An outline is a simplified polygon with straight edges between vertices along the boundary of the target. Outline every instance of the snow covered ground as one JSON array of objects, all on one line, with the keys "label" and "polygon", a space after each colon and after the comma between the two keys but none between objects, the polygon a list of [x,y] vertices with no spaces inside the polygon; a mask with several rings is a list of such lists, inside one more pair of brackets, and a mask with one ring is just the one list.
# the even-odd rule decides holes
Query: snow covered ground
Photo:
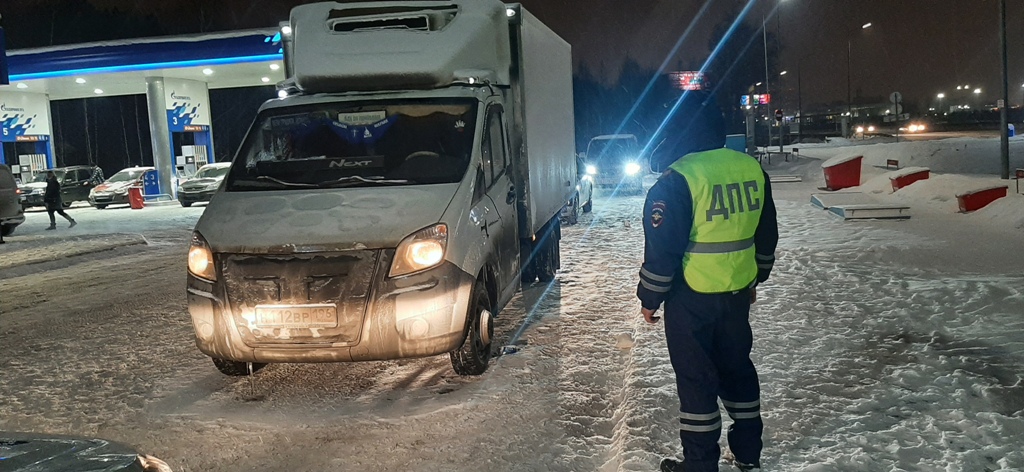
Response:
[{"label": "snow covered ground", "polygon": [[[251,379],[223,378],[195,348],[184,299],[184,253],[187,236],[202,209],[160,208],[116,212],[76,211],[78,237],[109,239],[140,233],[148,243],[126,253],[114,251],[1,270],[0,309],[0,429],[96,435],[125,443],[167,460],[177,471],[241,470],[592,471],[655,471],[661,457],[678,453],[677,401],[661,325],[649,326],[640,318],[634,292],[642,251],[641,196],[597,198],[594,212],[563,232],[563,268],[554,284],[528,286],[498,320],[498,343],[518,349],[495,360],[486,375],[469,380],[453,375],[446,357],[379,363],[269,366]],[[765,471],[1024,471],[1024,254],[1019,223],[1024,220],[1024,200],[1010,197],[974,214],[959,214],[948,196],[957,183],[994,180],[990,175],[954,175],[908,143],[904,151],[828,146],[802,148],[804,158],[767,167],[770,173],[803,175],[804,182],[775,185],[782,235],[776,269],[753,310],[754,360],[761,374],[765,428]],[[822,182],[820,162],[843,152],[865,153],[865,193],[911,204],[912,220],[842,222],[807,203]],[[33,213],[0,253],[0,262],[13,252],[62,242],[78,247],[70,231],[42,232],[46,215]],[[931,167],[936,176],[892,193],[885,170],[870,165],[898,151],[908,165]],[[958,140],[948,140],[934,156],[957,152]],[[989,156],[971,172],[987,173]]]}]

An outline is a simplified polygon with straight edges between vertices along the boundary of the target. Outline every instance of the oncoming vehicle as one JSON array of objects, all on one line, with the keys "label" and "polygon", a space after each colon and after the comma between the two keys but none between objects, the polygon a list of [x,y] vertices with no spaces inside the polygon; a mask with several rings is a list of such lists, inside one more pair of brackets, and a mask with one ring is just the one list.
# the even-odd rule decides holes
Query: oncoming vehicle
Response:
[{"label": "oncoming vehicle", "polygon": [[0,235],[5,236],[10,235],[18,225],[24,222],[25,219],[23,209],[19,202],[19,190],[10,168],[6,165],[0,164]]},{"label": "oncoming vehicle", "polygon": [[128,189],[133,186],[142,186],[143,179],[146,173],[152,171],[156,172],[154,167],[133,167],[124,169],[116,173],[104,182],[91,190],[89,194],[88,200],[91,205],[98,209],[103,209],[110,205],[119,204],[129,204]]},{"label": "oncoming vehicle", "polygon": [[180,183],[177,194],[177,198],[182,207],[189,207],[193,204],[199,202],[208,202],[224,180],[230,168],[231,163],[211,163],[202,166],[191,178]]},{"label": "oncoming vehicle", "polygon": [[636,137],[631,134],[618,134],[597,136],[591,139],[586,154],[586,171],[594,180],[595,185],[599,187],[614,187],[619,192],[630,194],[642,193],[643,189],[643,177],[649,167],[645,160],[641,157],[640,149]]},{"label": "oncoming vehicle", "polygon": [[[559,266],[559,213],[576,189],[570,46],[517,4],[507,5],[495,0],[458,0],[440,4],[420,2],[322,3],[294,7],[285,46],[288,77],[278,99],[265,102],[235,157],[228,175],[196,225],[188,256],[187,297],[197,345],[225,375],[246,375],[269,363],[371,361],[447,354],[459,375],[480,375],[489,367],[495,318],[524,283],[552,281]],[[415,56],[407,54],[411,43],[421,49]]]},{"label": "oncoming vehicle", "polygon": [[98,166],[71,166],[69,167],[50,169],[36,173],[31,181],[21,186],[21,205],[26,209],[37,206],[45,206],[44,199],[46,185],[47,173],[52,171],[61,187],[61,198],[65,208],[69,207],[76,201],[88,201],[90,190],[103,182],[103,172]]},{"label": "oncoming vehicle", "polygon": [[571,200],[566,205],[562,211],[562,220],[571,225],[577,224],[580,213],[587,213],[592,211],[593,205],[593,178],[586,173],[586,166],[582,159],[577,156],[577,182],[576,189]]}]

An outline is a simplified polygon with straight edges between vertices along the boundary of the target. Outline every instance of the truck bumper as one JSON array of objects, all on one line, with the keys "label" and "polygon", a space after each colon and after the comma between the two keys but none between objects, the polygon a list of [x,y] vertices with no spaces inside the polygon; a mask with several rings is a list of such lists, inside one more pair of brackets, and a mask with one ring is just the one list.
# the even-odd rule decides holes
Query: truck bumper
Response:
[{"label": "truck bumper", "polygon": [[353,297],[343,291],[334,298],[339,316],[339,328],[352,335],[325,339],[318,337],[317,330],[292,330],[266,327],[259,325],[249,302],[228,293],[234,283],[226,283],[222,274],[217,282],[211,283],[189,275],[187,293],[197,348],[208,356],[241,362],[286,363],[341,362],[383,360],[432,356],[456,350],[464,340],[469,301],[475,278],[448,262],[422,273],[393,279],[386,278],[394,251],[379,251],[368,296]]}]

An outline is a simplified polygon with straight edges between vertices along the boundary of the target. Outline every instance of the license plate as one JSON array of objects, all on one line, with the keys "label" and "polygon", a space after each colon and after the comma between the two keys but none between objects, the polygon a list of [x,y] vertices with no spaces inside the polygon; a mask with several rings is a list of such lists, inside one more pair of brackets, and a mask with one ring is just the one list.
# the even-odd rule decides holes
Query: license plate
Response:
[{"label": "license plate", "polygon": [[320,305],[292,305],[282,306],[278,305],[264,306],[257,306],[255,310],[257,325],[264,328],[331,328],[339,326],[336,306],[331,304],[322,304]]}]

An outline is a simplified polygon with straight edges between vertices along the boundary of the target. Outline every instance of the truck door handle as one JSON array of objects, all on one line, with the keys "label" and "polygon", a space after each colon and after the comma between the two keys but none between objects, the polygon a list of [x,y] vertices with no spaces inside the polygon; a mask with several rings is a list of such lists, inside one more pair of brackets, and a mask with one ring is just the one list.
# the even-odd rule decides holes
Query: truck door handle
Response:
[{"label": "truck door handle", "polygon": [[516,199],[515,188],[514,186],[510,186],[509,192],[508,193],[506,197],[506,203],[510,205],[514,203]]}]

